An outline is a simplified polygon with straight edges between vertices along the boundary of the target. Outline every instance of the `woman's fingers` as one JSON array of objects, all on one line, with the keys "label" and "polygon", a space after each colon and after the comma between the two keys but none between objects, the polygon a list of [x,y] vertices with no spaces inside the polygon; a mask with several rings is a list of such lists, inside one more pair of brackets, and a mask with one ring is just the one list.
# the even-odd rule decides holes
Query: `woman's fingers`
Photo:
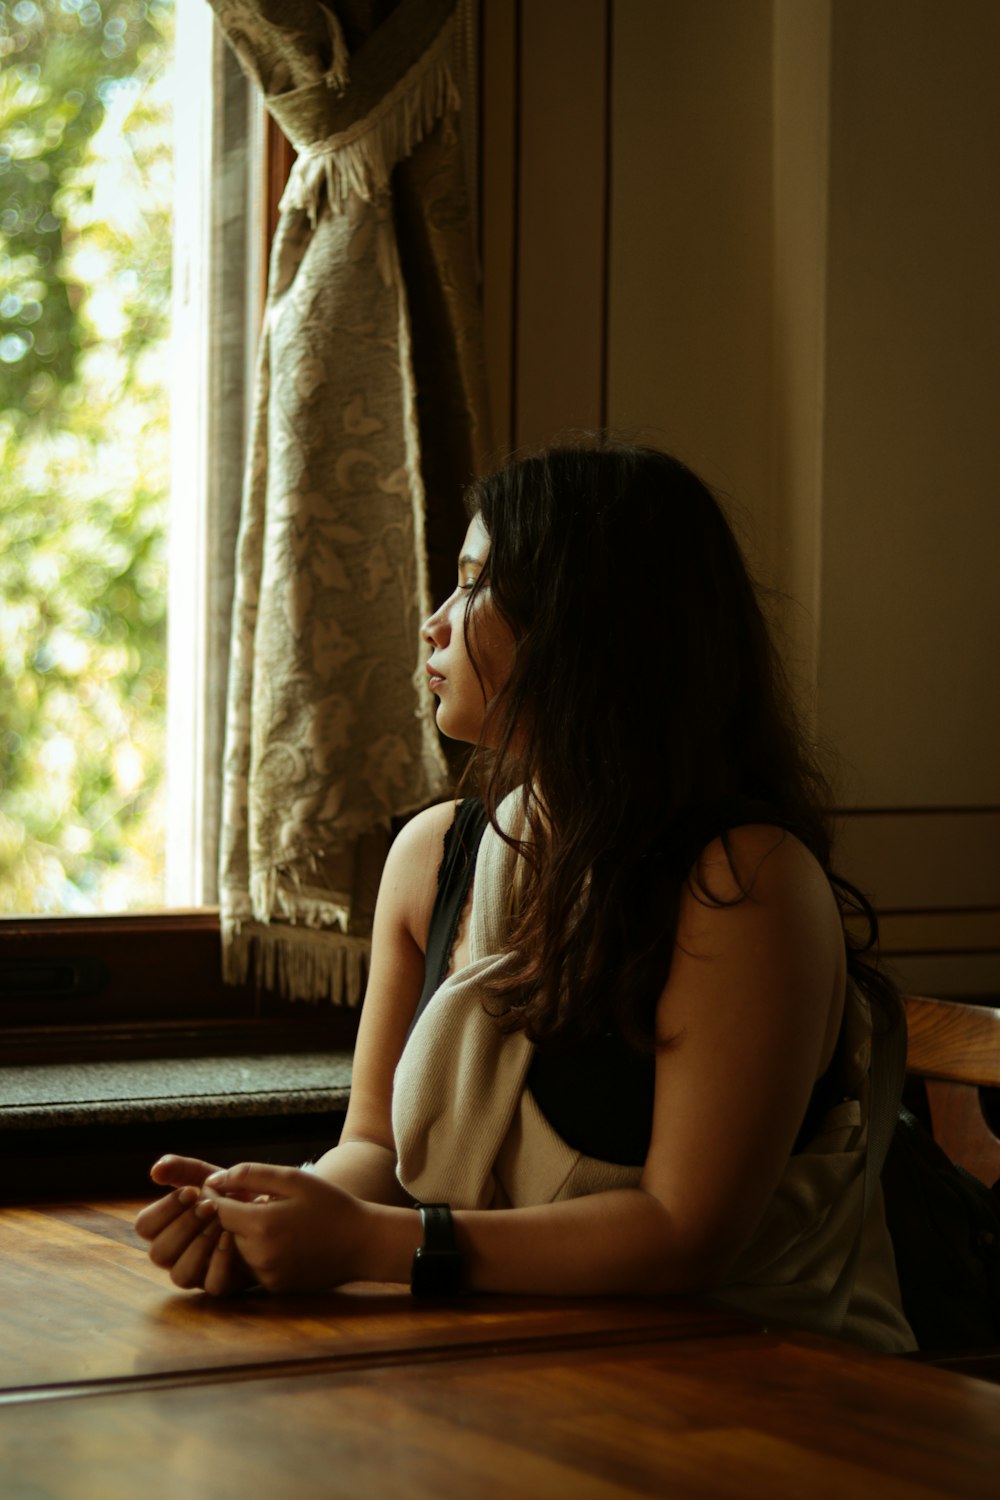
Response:
[{"label": "woman's fingers", "polygon": [[213,1245],[213,1253],[205,1275],[204,1286],[206,1293],[215,1296],[227,1296],[246,1289],[255,1284],[255,1279],[238,1252],[232,1234],[222,1229],[219,1225],[220,1232]]},{"label": "woman's fingers", "polygon": [[[187,1207],[156,1234],[151,1243],[148,1253],[154,1264],[168,1270],[172,1269],[194,1239],[200,1236],[207,1226],[206,1218],[195,1209],[201,1205]],[[193,1189],[184,1191],[197,1192]]]},{"label": "woman's fingers", "polygon": [[206,1178],[205,1185],[213,1194],[239,1197],[243,1202],[256,1198],[287,1197],[293,1191],[301,1176],[299,1169],[260,1163],[244,1162],[226,1170],[215,1170]]},{"label": "woman's fingers", "polygon": [[258,1228],[261,1205],[289,1197],[301,1183],[302,1175],[294,1169],[246,1162],[225,1172],[195,1158],[165,1156],[155,1163],[151,1174],[156,1182],[173,1184],[176,1189],[142,1211],[136,1219],[136,1231],[149,1242],[149,1255],[154,1264],[168,1271],[176,1286],[187,1288],[202,1286],[212,1295],[226,1295],[254,1284],[255,1278],[236,1245],[233,1233]]},{"label": "woman's fingers", "polygon": [[157,1160],[153,1165],[150,1172],[152,1180],[158,1184],[179,1188],[189,1185],[200,1188],[208,1176],[215,1173],[219,1170],[217,1166],[199,1159],[168,1154]]},{"label": "woman's fingers", "polygon": [[206,1222],[202,1219],[199,1231],[187,1244],[170,1268],[170,1277],[176,1286],[186,1289],[205,1285],[206,1274],[223,1230],[217,1219],[213,1217]]},{"label": "woman's fingers", "polygon": [[[200,1190],[206,1178],[219,1170],[214,1164],[199,1159],[166,1154],[153,1164],[150,1175],[156,1183],[173,1187],[175,1191],[164,1195],[141,1211],[135,1221],[136,1232],[144,1239],[154,1242],[187,1213],[200,1196]],[[168,1255],[176,1245],[185,1245],[195,1229],[187,1220],[188,1234],[181,1227],[176,1235],[163,1242],[165,1248],[158,1253]],[[169,1264],[170,1262],[154,1258],[157,1264]]]},{"label": "woman's fingers", "polygon": [[171,1223],[190,1209],[199,1197],[198,1187],[189,1186],[167,1194],[142,1210],[136,1218],[135,1227],[138,1234],[146,1240],[155,1240]]},{"label": "woman's fingers", "polygon": [[179,1213],[162,1227],[150,1244],[149,1255],[154,1264],[168,1271],[174,1284],[183,1289],[202,1287],[213,1296],[229,1295],[253,1285],[254,1279],[235,1247],[232,1236],[224,1231],[214,1202],[201,1198],[197,1189],[190,1187],[168,1196],[172,1200],[182,1197],[184,1201]]},{"label": "woman's fingers", "polygon": [[155,1183],[173,1187],[176,1191],[165,1195],[141,1211],[137,1217],[135,1227],[141,1238],[154,1241],[172,1222],[183,1214],[199,1196],[198,1192],[207,1177],[219,1170],[212,1164],[198,1159],[166,1154],[153,1164],[150,1174]]},{"label": "woman's fingers", "polygon": [[219,1232],[212,1245],[212,1255],[206,1271],[204,1286],[206,1292],[215,1296],[224,1296],[232,1289],[234,1254],[233,1236],[227,1231],[223,1230],[217,1219],[216,1222]]}]

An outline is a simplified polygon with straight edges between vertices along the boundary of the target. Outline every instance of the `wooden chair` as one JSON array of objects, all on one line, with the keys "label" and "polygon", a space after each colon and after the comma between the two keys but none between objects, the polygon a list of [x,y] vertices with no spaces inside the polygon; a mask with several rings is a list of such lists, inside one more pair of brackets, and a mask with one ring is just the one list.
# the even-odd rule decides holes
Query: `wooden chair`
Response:
[{"label": "wooden chair", "polygon": [[1000,1177],[1000,1140],[983,1114],[980,1087],[1000,1088],[1000,1008],[913,996],[904,996],[908,1033],[907,1072],[924,1080],[933,1135],[950,1159],[990,1185]]},{"label": "wooden chair", "polygon": [[[980,1088],[1000,1088],[1000,1008],[914,996],[903,996],[908,1032],[907,1072],[925,1083],[932,1133],[949,1158],[989,1185],[1000,1177],[1000,1140],[983,1113]],[[920,1361],[996,1383],[1000,1381],[1000,1349],[988,1348],[915,1356]]]}]

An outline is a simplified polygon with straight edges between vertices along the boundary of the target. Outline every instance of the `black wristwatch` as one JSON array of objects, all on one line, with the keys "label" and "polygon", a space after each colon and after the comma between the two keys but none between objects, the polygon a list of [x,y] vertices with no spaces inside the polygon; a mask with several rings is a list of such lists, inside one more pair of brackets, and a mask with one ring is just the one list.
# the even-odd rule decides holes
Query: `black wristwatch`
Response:
[{"label": "black wristwatch", "polygon": [[411,1291],[414,1296],[433,1298],[455,1296],[463,1290],[462,1260],[456,1243],[450,1207],[446,1204],[416,1204],[423,1225],[424,1243],[415,1251],[411,1271]]}]

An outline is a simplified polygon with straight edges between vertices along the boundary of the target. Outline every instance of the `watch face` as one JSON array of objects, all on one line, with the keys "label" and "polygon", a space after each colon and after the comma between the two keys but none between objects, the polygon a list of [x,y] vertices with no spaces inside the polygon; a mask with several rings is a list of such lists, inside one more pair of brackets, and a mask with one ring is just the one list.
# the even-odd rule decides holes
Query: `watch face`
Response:
[{"label": "watch face", "polygon": [[433,1252],[421,1247],[415,1253],[412,1265],[411,1280],[411,1290],[414,1295],[433,1297],[454,1296],[462,1290],[462,1267],[460,1254],[456,1251]]}]

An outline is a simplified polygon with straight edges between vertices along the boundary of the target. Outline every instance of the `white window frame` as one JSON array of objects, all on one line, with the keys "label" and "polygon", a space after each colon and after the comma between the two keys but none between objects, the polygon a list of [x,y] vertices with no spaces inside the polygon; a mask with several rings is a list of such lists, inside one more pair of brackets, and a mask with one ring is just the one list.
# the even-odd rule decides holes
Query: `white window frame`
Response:
[{"label": "white window frame", "polygon": [[[166,891],[168,908],[185,908],[216,904],[220,777],[236,510],[251,413],[253,374],[264,287],[265,115],[258,91],[243,77],[207,4],[178,0],[176,39],[175,181],[193,186],[175,194],[172,326],[171,439],[171,490],[169,510]],[[240,408],[222,410],[222,395]]]}]

